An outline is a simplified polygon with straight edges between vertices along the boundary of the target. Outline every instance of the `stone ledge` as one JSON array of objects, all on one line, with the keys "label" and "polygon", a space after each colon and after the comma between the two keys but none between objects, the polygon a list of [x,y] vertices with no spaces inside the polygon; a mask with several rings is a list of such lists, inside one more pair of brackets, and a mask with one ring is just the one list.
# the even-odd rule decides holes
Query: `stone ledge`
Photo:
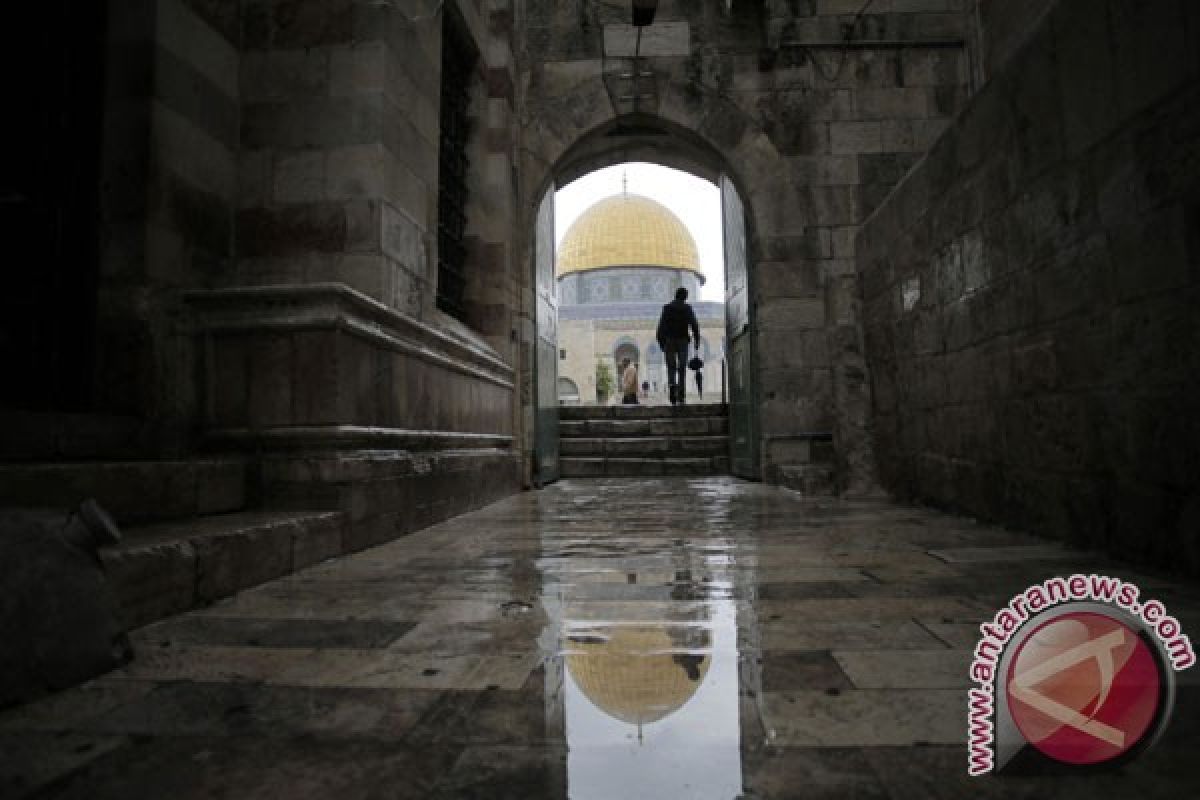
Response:
[{"label": "stone ledge", "polygon": [[101,557],[122,608],[124,622],[132,628],[212,602],[246,588],[288,574],[343,552],[344,515],[333,512],[245,512],[163,523],[126,529],[122,543],[101,550]]},{"label": "stone ledge", "polygon": [[262,471],[262,502],[271,508],[297,510],[336,510],[345,513],[347,524],[343,545],[344,552],[350,552],[397,538],[458,514],[477,509],[520,490],[520,455],[508,450],[478,449],[425,452],[380,451],[310,454],[277,454],[264,459]]},{"label": "stone ledge", "polygon": [[441,471],[452,471],[482,460],[506,462],[518,458],[517,454],[507,449],[445,450],[433,452],[408,452],[396,450],[358,450],[346,452],[281,453],[265,457],[261,463],[263,482],[268,485],[279,482],[325,483],[331,484],[378,480],[416,475],[429,476]]},{"label": "stone ledge", "polygon": [[508,449],[465,449],[415,453],[387,450],[266,456],[262,461],[260,496],[255,499],[274,510],[215,515],[127,528],[122,543],[102,551],[102,557],[123,608],[126,624],[135,627],[201,606],[260,583],[289,574],[326,559],[381,544],[500,499],[519,490],[519,456]]},{"label": "stone ledge", "polygon": [[255,429],[245,428],[219,429],[207,432],[206,436],[210,441],[231,446],[254,444],[282,450],[299,449],[382,448],[419,451],[440,450],[508,449],[512,447],[513,437],[509,435],[450,431],[431,431],[348,425],[331,425],[327,426],[284,426]]},{"label": "stone ledge", "polygon": [[197,332],[228,332],[309,330],[335,328],[447,369],[479,378],[509,389],[513,388],[514,371],[486,344],[439,330],[422,321],[395,310],[343,284],[312,284],[251,287],[183,292],[182,297],[195,311],[194,327]]},{"label": "stone ledge", "polygon": [[806,495],[821,496],[832,496],[836,494],[836,473],[834,467],[827,465],[802,465],[800,466],[783,466],[778,468],[779,485]]}]

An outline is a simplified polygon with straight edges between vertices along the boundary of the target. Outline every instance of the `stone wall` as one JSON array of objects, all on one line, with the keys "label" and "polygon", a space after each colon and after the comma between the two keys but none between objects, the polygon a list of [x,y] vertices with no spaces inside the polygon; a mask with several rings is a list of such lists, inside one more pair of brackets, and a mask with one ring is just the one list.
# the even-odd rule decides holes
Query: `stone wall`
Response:
[{"label": "stone wall", "polygon": [[1062,0],[867,223],[858,241],[880,474],[896,494],[1195,573],[1200,567],[1197,539],[1200,431],[1193,408],[1200,374],[1200,246],[1197,198],[1200,191],[1200,92],[1197,88],[1200,11],[1185,3]]},{"label": "stone wall", "polygon": [[221,284],[233,271],[233,212],[239,132],[239,4],[186,0],[143,0],[132,3],[110,2],[101,187],[102,246],[98,306],[97,409],[137,415],[154,420],[160,449],[175,450],[184,446],[193,407],[189,343],[172,322],[178,311],[173,292],[181,288]]},{"label": "stone wall", "polygon": [[436,222],[438,111],[439,72],[441,19],[422,3],[405,4],[405,10],[347,0],[322,3],[255,0],[246,4],[241,82],[243,102],[239,188],[237,285],[341,283],[400,311],[419,317],[430,296],[437,271],[432,267],[431,238]]},{"label": "stone wall", "polygon": [[[973,55],[978,86],[998,73],[1008,61],[1040,26],[1046,13],[1054,6],[1056,0],[969,0],[975,14],[976,35]],[[1105,1],[1096,2],[1096,12],[1106,15]]]},{"label": "stone wall", "polygon": [[866,424],[868,400],[858,321],[855,235],[858,226],[932,143],[964,102],[966,91],[965,41],[968,15],[961,0],[878,0],[859,18],[863,3],[834,0],[727,4],[663,0],[642,41],[643,69],[653,74],[631,91],[627,6],[581,2],[528,2],[526,6],[521,84],[524,100],[522,173],[526,203],[531,207],[549,179],[568,180],[583,171],[627,159],[649,160],[687,169],[709,178],[731,173],[748,210],[756,342],[764,478],[777,482],[811,454],[810,441],[836,433],[839,460],[838,489],[869,488],[873,479]]},{"label": "stone wall", "polygon": [[[199,429],[204,445],[266,454],[257,493],[272,508],[336,509],[347,513],[358,546],[365,546],[493,500],[519,488],[519,448],[514,446],[514,357],[510,333],[514,300],[512,177],[509,165],[511,92],[506,100],[502,70],[510,55],[502,3],[381,3],[364,0],[246,0],[242,15],[240,150],[237,171],[235,267],[222,284],[185,294],[199,349]],[[468,195],[468,317],[464,325],[436,308],[440,73],[443,24],[459,25],[480,56],[472,79]],[[313,458],[326,466],[309,470]]]},{"label": "stone wall", "polygon": [[349,0],[328,3],[255,0],[247,3],[241,87],[244,99],[238,223],[238,285],[340,282],[406,314],[454,327],[436,313],[439,107],[442,26],[447,17],[463,30],[479,55],[471,86],[468,195],[468,326],[504,355],[511,345],[509,311],[515,298],[509,243],[513,234],[512,124],[511,21],[506,2],[441,4],[435,1],[394,4]]}]

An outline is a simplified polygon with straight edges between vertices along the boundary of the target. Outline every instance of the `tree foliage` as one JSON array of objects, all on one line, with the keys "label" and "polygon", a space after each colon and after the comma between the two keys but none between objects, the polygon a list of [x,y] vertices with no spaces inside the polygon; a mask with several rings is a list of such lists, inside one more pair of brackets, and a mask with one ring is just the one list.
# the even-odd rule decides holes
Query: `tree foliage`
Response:
[{"label": "tree foliage", "polygon": [[608,363],[603,361],[598,360],[596,366],[596,386],[597,394],[602,397],[606,397],[610,395],[615,387],[615,381],[612,369]]}]

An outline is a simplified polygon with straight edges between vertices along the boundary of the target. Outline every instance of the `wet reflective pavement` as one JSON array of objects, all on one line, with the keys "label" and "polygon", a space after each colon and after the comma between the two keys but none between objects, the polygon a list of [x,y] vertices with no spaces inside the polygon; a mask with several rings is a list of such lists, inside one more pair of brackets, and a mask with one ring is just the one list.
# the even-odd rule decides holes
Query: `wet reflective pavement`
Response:
[{"label": "wet reflective pavement", "polygon": [[135,633],[138,660],[119,672],[0,717],[0,796],[74,798],[606,798],[865,798],[1197,796],[1195,753],[1200,745],[1200,690],[1192,673],[1182,674],[1174,720],[1156,748],[1120,769],[1086,774],[967,778],[965,739],[967,664],[979,624],[1024,586],[1052,575],[1093,570],[1123,577],[1164,601],[1189,631],[1200,631],[1200,594],[1103,559],[953,516],[876,501],[817,500],[729,478],[573,480],[519,496],[370,551],[329,562]]}]

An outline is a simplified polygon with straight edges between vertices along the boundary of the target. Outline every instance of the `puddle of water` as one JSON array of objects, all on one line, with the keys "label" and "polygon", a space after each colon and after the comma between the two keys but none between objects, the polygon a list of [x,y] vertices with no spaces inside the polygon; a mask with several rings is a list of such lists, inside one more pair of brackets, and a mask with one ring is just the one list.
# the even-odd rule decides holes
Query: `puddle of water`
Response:
[{"label": "puddle of water", "polygon": [[701,800],[730,800],[742,794],[737,602],[720,547],[709,553],[694,553],[672,567],[621,571],[637,579],[608,583],[570,582],[577,574],[546,575],[551,591],[543,598],[549,618],[545,644],[554,646],[557,656],[547,663],[546,687],[547,719],[560,729],[568,747],[567,770],[568,795],[574,800],[685,797]]}]

